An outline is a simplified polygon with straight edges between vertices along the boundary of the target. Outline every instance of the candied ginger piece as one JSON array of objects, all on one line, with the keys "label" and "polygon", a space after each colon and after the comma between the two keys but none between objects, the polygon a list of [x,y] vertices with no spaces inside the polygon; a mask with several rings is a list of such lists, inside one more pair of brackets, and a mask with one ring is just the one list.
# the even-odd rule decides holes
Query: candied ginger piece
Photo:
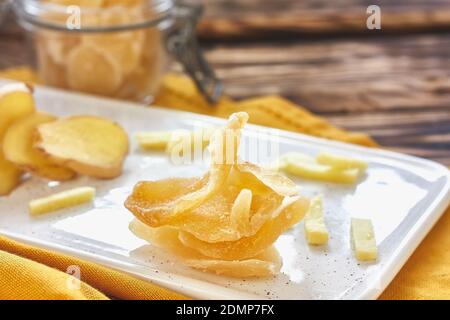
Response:
[{"label": "candied ginger piece", "polygon": [[[201,179],[192,179],[183,181],[183,179],[166,179],[161,181],[151,182],[140,182],[135,188],[132,195],[126,201],[125,206],[142,220],[147,222],[151,227],[158,227],[182,213],[195,208],[200,205],[220,189],[225,183],[231,169],[237,159],[237,150],[239,146],[240,136],[240,132],[248,120],[248,114],[240,112],[231,116],[225,127],[215,131],[211,138],[211,142],[209,147],[212,161],[209,172]],[[227,136],[231,134],[236,138],[234,145],[226,143]],[[231,163],[225,163],[229,153],[233,159]],[[165,190],[164,194],[157,195],[156,191],[162,188]],[[184,184],[191,186],[190,188],[184,188]],[[173,186],[174,182],[182,184]],[[158,188],[155,190],[150,190],[154,187]]]},{"label": "candied ginger piece", "polygon": [[206,256],[217,259],[230,260],[239,260],[249,258],[258,254],[276,241],[281,234],[300,221],[303,217],[308,207],[308,201],[300,197],[285,198],[284,203],[273,213],[274,217],[264,223],[260,229],[252,236],[248,237],[244,237],[235,241],[228,241],[213,243],[206,242],[199,239],[190,233],[181,231],[179,237],[182,243],[186,246],[196,250]]},{"label": "candied ginger piece", "polygon": [[247,233],[250,226],[250,213],[252,201],[252,191],[248,189],[242,189],[234,201],[231,208],[231,213],[230,217],[231,219],[231,223],[238,233]]},{"label": "candied ginger piece", "polygon": [[253,177],[254,183],[260,182],[271,190],[279,195],[284,196],[293,196],[298,194],[298,186],[294,182],[283,175],[275,171],[261,167],[257,165],[248,162],[244,162],[237,165],[237,170],[244,174],[248,174]]},{"label": "candied ginger piece", "polygon": [[130,224],[129,228],[136,236],[177,256],[185,265],[206,272],[210,272],[226,276],[242,278],[255,277],[265,277],[277,274],[281,268],[282,263],[279,255],[274,247],[270,247],[260,254],[247,260],[226,261],[222,260],[211,259],[202,255],[194,250],[184,246],[179,240],[178,236],[179,230],[169,227],[152,228],[135,219]]}]

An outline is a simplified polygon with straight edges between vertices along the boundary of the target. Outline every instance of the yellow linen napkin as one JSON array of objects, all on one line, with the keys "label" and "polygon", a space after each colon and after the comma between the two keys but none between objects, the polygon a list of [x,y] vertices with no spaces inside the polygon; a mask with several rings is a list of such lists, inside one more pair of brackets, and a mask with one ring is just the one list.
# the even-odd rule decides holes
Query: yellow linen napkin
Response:
[{"label": "yellow linen napkin", "polygon": [[249,114],[251,123],[286,130],[298,132],[330,139],[368,146],[377,146],[376,142],[365,134],[349,132],[334,126],[322,118],[314,115],[302,107],[294,104],[287,100],[277,96],[268,96],[235,102],[226,97],[222,98],[215,107],[209,106],[205,100],[197,91],[194,84],[189,78],[175,74],[169,74],[164,77],[160,93],[156,98],[154,104],[160,106],[221,117],[228,117],[231,113],[239,111],[244,111]]},{"label": "yellow linen napkin", "polygon": [[[25,245],[0,236],[0,299],[103,299],[107,296],[124,299],[181,299],[186,298],[152,284],[104,267],[72,257]],[[323,119],[292,103],[279,97],[263,97],[236,102],[224,97],[215,108],[211,108],[197,92],[192,82],[187,77],[171,74],[165,77],[160,93],[154,104],[182,110],[224,117],[235,111],[245,111],[249,113],[253,123],[368,146],[376,146],[375,142],[367,135],[349,132],[335,127]],[[381,297],[385,299],[450,299],[450,251],[448,250],[450,242],[450,209],[432,231]],[[22,81],[37,82],[37,78],[33,72],[25,67],[0,72],[1,77]],[[79,289],[69,288],[66,284],[71,277],[64,273],[71,264],[81,267],[81,284]]]},{"label": "yellow linen napkin", "polygon": [[[173,300],[186,299],[186,297],[145,281],[140,280],[126,274],[89,262],[69,256],[22,244],[4,237],[0,236],[0,299],[106,299],[106,296],[124,299],[145,299],[158,300],[169,299]],[[79,266],[81,288],[76,287],[77,282],[68,282],[68,277],[72,277],[65,273],[72,266]]]},{"label": "yellow linen napkin", "polygon": [[424,299],[428,300],[441,299],[450,300],[450,207],[447,210],[421,244],[416,250],[395,278],[379,298],[381,299],[409,299]]},{"label": "yellow linen napkin", "polygon": [[[80,281],[77,285],[69,274],[59,271],[40,263],[20,257],[17,252],[11,254],[4,251],[0,251],[0,286],[0,299],[6,300],[13,299],[33,299],[37,300],[42,299],[62,300],[69,299],[86,300],[90,299],[97,300],[102,300],[107,299],[103,294]],[[4,250],[8,241],[7,239],[0,238],[1,245],[0,247]],[[16,244],[15,249],[16,251],[20,244]]]}]

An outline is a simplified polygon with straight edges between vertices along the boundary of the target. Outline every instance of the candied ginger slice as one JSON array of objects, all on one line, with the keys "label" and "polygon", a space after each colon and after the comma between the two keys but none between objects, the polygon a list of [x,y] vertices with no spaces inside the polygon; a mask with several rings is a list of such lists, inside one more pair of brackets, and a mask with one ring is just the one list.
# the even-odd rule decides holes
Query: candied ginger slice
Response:
[{"label": "candied ginger slice", "polygon": [[278,273],[282,264],[280,256],[274,247],[270,247],[260,254],[250,259],[244,260],[227,261],[211,259],[204,256],[194,250],[184,246],[178,239],[178,231],[174,228],[168,227],[152,228],[135,219],[131,222],[129,227],[132,232],[140,238],[173,254],[183,262],[187,266],[204,271],[226,276],[242,278],[255,277],[265,277],[274,275]]},{"label": "candied ginger slice", "polygon": [[246,259],[256,255],[275,242],[280,235],[288,229],[300,221],[303,217],[307,209],[309,204],[306,199],[299,197],[291,197],[285,199],[282,204],[273,214],[273,218],[265,222],[259,230],[253,235],[249,237],[244,237],[235,241],[228,241],[213,243],[206,242],[199,239],[190,233],[181,231],[179,235],[180,240],[184,245],[196,250],[206,256],[217,259],[230,260],[237,260]]}]

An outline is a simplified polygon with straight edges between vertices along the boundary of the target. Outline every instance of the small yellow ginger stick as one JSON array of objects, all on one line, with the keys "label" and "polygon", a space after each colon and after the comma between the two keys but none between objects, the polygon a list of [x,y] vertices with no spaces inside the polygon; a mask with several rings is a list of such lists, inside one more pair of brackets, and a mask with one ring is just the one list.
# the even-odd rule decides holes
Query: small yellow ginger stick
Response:
[{"label": "small yellow ginger stick", "polygon": [[356,258],[361,261],[372,261],[377,259],[378,252],[376,244],[375,236],[371,220],[367,219],[362,219],[352,218],[351,223],[351,232],[352,244],[355,254]]},{"label": "small yellow ginger stick", "polygon": [[342,156],[329,153],[322,152],[317,155],[316,159],[317,163],[324,165],[328,165],[334,168],[343,170],[350,169],[359,169],[363,171],[367,169],[368,165],[365,161],[359,159],[347,157]]},{"label": "small yellow ginger stick", "polygon": [[50,196],[38,199],[32,200],[29,204],[29,211],[32,216],[35,216],[58,210],[75,206],[81,204],[89,202],[93,200],[95,196],[95,188],[89,187],[81,187],[73,189],[54,194]]},{"label": "small yellow ginger stick", "polygon": [[[360,176],[362,169],[352,168],[342,169],[341,167],[317,163],[315,159],[307,155],[295,152],[292,153],[287,153],[280,158],[278,162],[278,168],[286,172],[301,178],[329,182],[348,184],[352,184],[356,182]],[[348,163],[344,166],[348,167]],[[357,165],[351,164],[355,167]]]},{"label": "small yellow ginger stick", "polygon": [[160,149],[164,150],[170,141],[172,136],[172,131],[147,131],[145,132],[137,132],[135,136],[140,148],[143,149]]},{"label": "small yellow ginger stick", "polygon": [[310,206],[305,216],[304,221],[304,226],[306,238],[308,243],[312,245],[323,245],[328,242],[329,234],[324,221],[323,213],[322,196],[317,196],[310,201]]}]

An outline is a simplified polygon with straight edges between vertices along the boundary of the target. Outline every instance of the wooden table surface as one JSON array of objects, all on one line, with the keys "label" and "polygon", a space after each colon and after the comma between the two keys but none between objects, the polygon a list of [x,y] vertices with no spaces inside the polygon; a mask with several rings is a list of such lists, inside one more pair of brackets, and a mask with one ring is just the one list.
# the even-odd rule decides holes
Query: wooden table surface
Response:
[{"label": "wooden table surface", "polygon": [[[237,99],[270,94],[279,94],[325,117],[335,124],[351,130],[363,131],[373,136],[380,144],[395,150],[428,158],[450,166],[450,0],[342,0],[338,1],[316,0],[211,0],[206,2],[206,13],[199,27],[199,32],[207,57],[224,81],[227,94]],[[22,32],[9,23],[0,30],[0,69],[26,63],[28,59]],[[382,30],[366,30],[366,8],[373,3],[381,7]]]}]

